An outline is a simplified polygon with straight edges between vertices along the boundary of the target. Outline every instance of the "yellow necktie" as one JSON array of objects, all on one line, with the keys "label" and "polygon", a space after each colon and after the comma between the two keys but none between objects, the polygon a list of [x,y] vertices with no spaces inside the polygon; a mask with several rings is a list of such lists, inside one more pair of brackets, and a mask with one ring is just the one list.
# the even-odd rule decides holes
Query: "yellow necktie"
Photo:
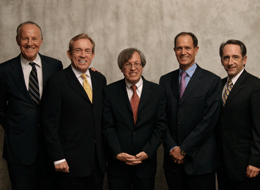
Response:
[{"label": "yellow necktie", "polygon": [[80,76],[84,79],[83,83],[83,87],[87,94],[92,104],[92,90],[87,80],[86,75],[87,74],[83,74]]},{"label": "yellow necktie", "polygon": [[222,98],[223,102],[223,106],[225,106],[227,99],[233,87],[233,84],[231,78],[230,80],[229,78],[228,83],[225,90],[224,94]]}]

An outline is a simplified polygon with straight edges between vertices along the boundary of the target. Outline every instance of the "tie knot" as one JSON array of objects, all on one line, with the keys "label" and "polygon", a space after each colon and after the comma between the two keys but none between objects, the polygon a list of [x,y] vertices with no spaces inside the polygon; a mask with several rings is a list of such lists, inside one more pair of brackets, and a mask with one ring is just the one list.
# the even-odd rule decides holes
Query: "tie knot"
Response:
[{"label": "tie knot", "polygon": [[33,67],[35,67],[36,63],[32,62],[28,63]]},{"label": "tie knot", "polygon": [[184,78],[186,77],[187,73],[182,71],[181,73],[181,77]]},{"label": "tie knot", "polygon": [[82,74],[81,76],[85,81],[86,77],[86,74]]},{"label": "tie knot", "polygon": [[232,85],[233,84],[231,79],[228,80],[228,85]]},{"label": "tie knot", "polygon": [[136,85],[132,85],[130,88],[135,92],[137,88]]}]

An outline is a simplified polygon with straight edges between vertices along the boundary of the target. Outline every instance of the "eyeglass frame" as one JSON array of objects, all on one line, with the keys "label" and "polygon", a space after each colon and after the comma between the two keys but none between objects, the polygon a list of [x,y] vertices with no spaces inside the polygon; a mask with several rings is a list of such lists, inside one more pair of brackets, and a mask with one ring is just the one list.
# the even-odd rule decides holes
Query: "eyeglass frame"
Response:
[{"label": "eyeglass frame", "polygon": [[136,62],[134,64],[129,63],[127,62],[126,62],[123,67],[126,69],[128,69],[132,68],[133,64],[135,66],[134,67],[137,69],[141,67],[142,67],[142,63]]}]

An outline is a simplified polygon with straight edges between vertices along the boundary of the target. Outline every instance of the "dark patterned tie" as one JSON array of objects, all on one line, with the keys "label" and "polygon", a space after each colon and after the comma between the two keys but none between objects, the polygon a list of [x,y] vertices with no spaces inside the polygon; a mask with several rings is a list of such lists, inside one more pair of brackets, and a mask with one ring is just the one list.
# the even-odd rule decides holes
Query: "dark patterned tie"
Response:
[{"label": "dark patterned tie", "polygon": [[230,80],[229,78],[228,83],[225,90],[224,94],[222,98],[223,102],[223,106],[225,106],[226,102],[227,99],[233,87],[233,84],[231,78]]},{"label": "dark patterned tie", "polygon": [[138,108],[140,100],[136,92],[137,87],[134,85],[132,85],[131,88],[133,90],[133,94],[131,98],[131,105],[133,113],[134,123],[135,125],[137,121]]},{"label": "dark patterned tie", "polygon": [[40,96],[39,93],[39,88],[37,75],[37,71],[35,65],[35,63],[33,62],[28,63],[32,66],[32,69],[30,73],[29,80],[29,90],[28,90],[31,97],[38,105],[39,103]]},{"label": "dark patterned tie", "polygon": [[185,83],[185,78],[187,74],[186,72],[181,72],[181,76],[180,87],[180,97],[181,99],[185,90],[186,82]]}]

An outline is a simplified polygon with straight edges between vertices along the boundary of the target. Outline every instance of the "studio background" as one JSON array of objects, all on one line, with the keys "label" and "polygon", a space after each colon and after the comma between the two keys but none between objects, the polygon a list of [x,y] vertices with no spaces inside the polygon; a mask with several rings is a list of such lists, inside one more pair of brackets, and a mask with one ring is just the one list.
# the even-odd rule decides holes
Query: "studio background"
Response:
[{"label": "studio background", "polygon": [[[202,67],[213,72],[221,77],[225,77],[226,73],[221,65],[218,52],[220,44],[229,39],[238,39],[246,44],[248,52],[248,58],[246,67],[247,71],[259,77],[260,73],[259,61],[260,53],[260,26],[259,22],[260,16],[260,0],[189,0],[183,1],[169,0],[58,0],[0,0],[0,64],[18,55],[20,51],[15,39],[17,26],[21,23],[30,20],[35,22],[42,28],[43,36],[43,43],[40,50],[41,54],[61,60],[65,68],[71,63],[66,54],[68,47],[69,40],[76,35],[82,33],[86,33],[96,42],[96,54],[91,66],[100,71],[106,76],[108,84],[122,78],[123,76],[117,65],[117,57],[121,50],[130,47],[139,48],[146,56],[147,62],[142,75],[148,80],[158,83],[160,76],[178,68],[178,63],[173,52],[174,38],[177,34],[183,31],[193,32],[197,36],[199,43],[199,51],[195,61]],[[162,166],[162,146],[158,152],[158,170],[156,180],[156,189],[161,190],[167,189]],[[0,190],[11,190],[5,159],[0,158]],[[3,130],[0,126],[0,154],[2,154],[4,134]]]}]

